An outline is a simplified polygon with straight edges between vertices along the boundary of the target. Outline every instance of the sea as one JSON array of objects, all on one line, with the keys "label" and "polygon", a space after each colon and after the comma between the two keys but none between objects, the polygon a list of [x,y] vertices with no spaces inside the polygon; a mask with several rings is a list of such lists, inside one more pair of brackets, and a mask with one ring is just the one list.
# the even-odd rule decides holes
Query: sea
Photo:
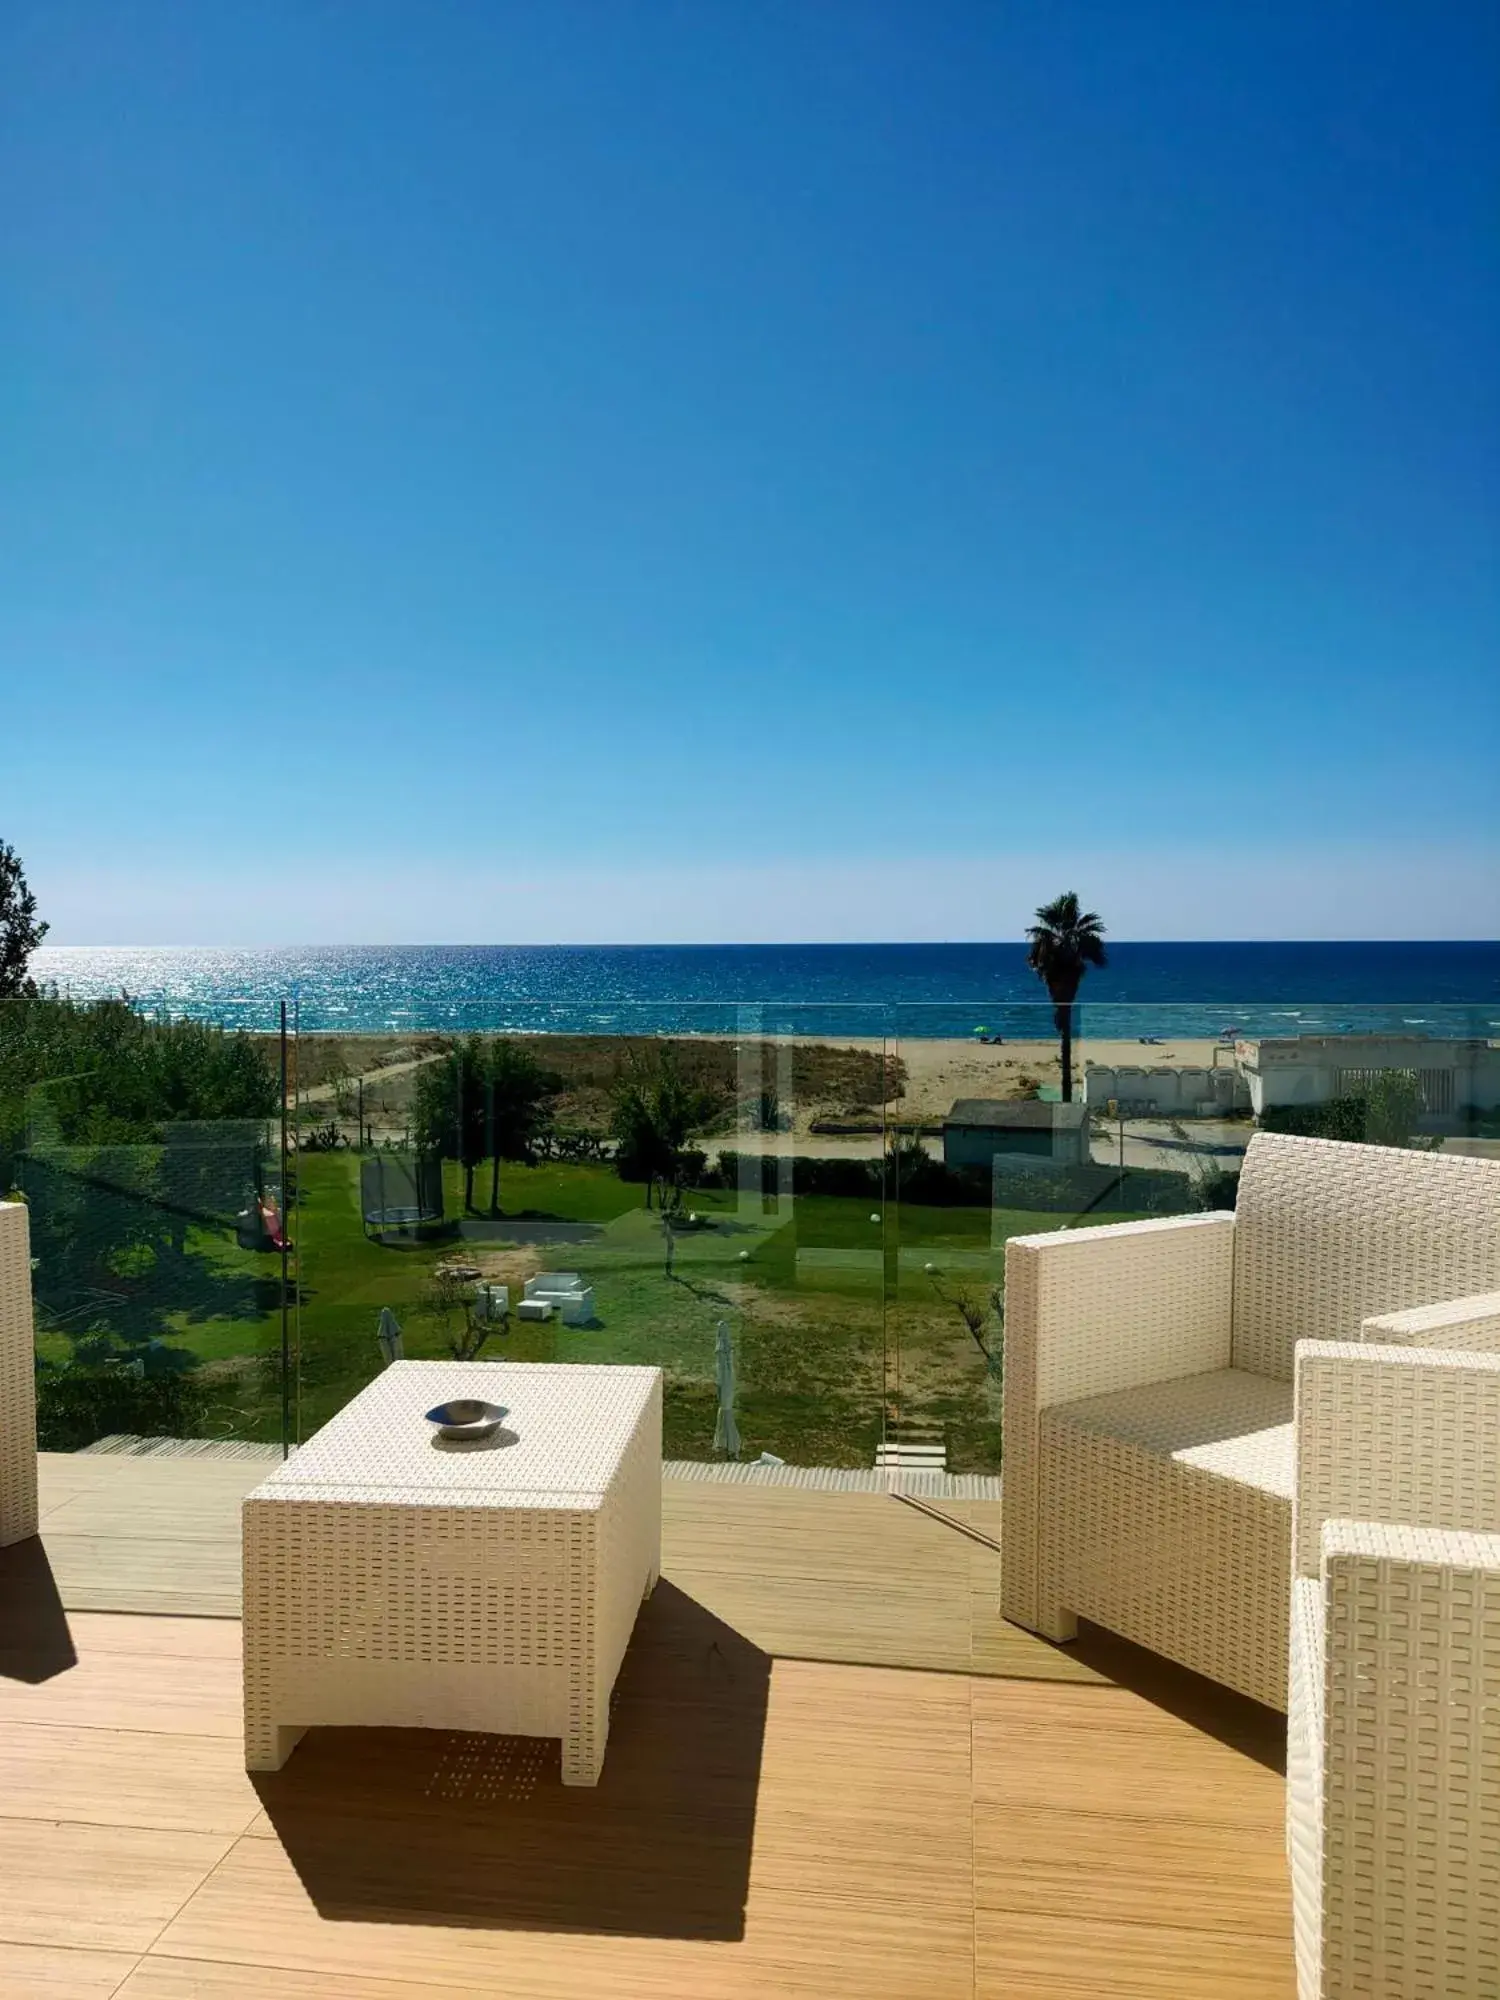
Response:
[{"label": "sea", "polygon": [[[247,949],[44,946],[31,962],[35,976],[80,999],[125,993],[144,1011],[263,1030],[277,1027],[283,1006],[299,1031],[392,1034],[481,1030],[586,1034],[787,1033],[838,1036],[1026,1038],[1051,1034],[1050,1007],[1019,943],[653,946],[470,946]],[[1093,1037],[1264,1035],[1343,1032],[1494,1036],[1500,1029],[1500,942],[1255,942],[1111,942],[1108,967],[1088,972],[1080,999],[1078,1032]]]}]

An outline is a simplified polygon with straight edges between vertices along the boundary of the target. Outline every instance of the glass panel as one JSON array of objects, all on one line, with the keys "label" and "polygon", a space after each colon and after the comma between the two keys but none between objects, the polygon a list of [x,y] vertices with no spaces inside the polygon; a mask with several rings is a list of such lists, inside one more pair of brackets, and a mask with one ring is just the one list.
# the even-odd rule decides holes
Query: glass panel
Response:
[{"label": "glass panel", "polygon": [[[456,1005],[442,1014],[391,1001],[388,1033],[348,1034],[303,999],[295,1058],[298,1436],[308,1436],[381,1368],[394,1338],[405,1357],[656,1363],[666,1371],[666,1457],[874,1468],[882,1435],[885,1280],[883,1121],[888,1082],[883,1010],[712,1006],[688,1001],[617,1009]],[[825,1147],[842,1149],[830,1166],[810,1162]]]},{"label": "glass panel", "polygon": [[166,1005],[44,997],[0,1003],[0,1187],[28,1202],[34,1266],[39,1436],[44,1449],[75,1450],[107,1438],[237,1439],[275,1443],[283,1440],[283,1253],[267,1223],[282,1204],[277,1043],[255,1019],[223,1025],[174,1020]]},{"label": "glass panel", "polygon": [[891,1045],[903,1092],[890,1119],[893,1253],[888,1321],[890,1456],[908,1466],[969,1472],[999,1469],[1005,1242],[1017,1234],[1234,1206],[1243,1153],[1256,1128],[1361,1142],[1500,1156],[1500,1019],[1486,1006],[1257,1003],[1162,1006],[1080,1000],[1071,1012],[1070,1077],[1063,1077],[1061,1024],[1049,1002],[897,1008]]}]

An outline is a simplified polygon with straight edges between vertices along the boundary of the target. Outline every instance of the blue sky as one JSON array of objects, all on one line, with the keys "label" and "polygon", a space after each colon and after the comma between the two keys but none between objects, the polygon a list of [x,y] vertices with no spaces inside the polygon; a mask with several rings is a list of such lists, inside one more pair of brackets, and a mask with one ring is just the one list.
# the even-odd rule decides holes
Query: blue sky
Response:
[{"label": "blue sky", "polygon": [[1500,926],[1500,236],[1500,16],[1491,5],[935,4],[785,0],[108,4],[7,0],[0,37],[0,831],[21,850],[60,943],[1003,937],[1068,880],[1126,936],[1495,935]]}]

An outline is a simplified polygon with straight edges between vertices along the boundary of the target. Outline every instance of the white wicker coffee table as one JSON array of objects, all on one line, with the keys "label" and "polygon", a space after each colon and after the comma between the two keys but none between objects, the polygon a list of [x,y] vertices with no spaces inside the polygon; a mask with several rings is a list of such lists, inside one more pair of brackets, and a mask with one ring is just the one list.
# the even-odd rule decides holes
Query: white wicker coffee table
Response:
[{"label": "white wicker coffee table", "polygon": [[[639,1608],[660,1575],[661,1373],[646,1367],[402,1361],[391,1366],[243,1502],[245,1753],[248,1770],[280,1769],[306,1727],[317,1725],[427,1727],[561,1738],[563,1783],[594,1785],[603,1763],[611,1691]],[[459,1396],[481,1398],[510,1411],[498,1443],[439,1445],[423,1413]]]}]

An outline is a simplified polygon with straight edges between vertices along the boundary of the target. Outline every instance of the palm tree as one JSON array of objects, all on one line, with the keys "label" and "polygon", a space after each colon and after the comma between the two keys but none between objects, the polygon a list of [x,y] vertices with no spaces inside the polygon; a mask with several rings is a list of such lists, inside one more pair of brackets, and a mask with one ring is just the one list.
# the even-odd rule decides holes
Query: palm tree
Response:
[{"label": "palm tree", "polygon": [[1077,894],[1071,890],[1036,910],[1036,923],[1028,928],[1028,964],[1044,983],[1054,1004],[1054,1020],[1061,1038],[1062,1101],[1072,1102],[1073,1007],[1084,975],[1089,966],[1104,967],[1108,961],[1103,941],[1105,927],[1096,913],[1081,911]]}]

